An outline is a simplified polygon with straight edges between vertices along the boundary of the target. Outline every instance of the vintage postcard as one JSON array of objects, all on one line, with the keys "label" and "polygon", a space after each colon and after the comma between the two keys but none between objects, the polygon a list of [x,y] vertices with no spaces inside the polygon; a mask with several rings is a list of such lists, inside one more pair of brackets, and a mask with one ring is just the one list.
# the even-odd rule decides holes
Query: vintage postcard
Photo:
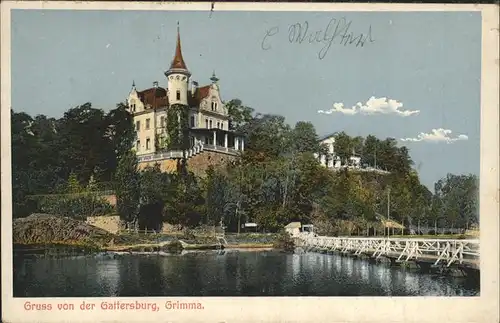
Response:
[{"label": "vintage postcard", "polygon": [[499,31],[498,6],[482,5],[184,3],[5,1],[1,3],[1,94],[2,322],[499,322],[499,201]]}]

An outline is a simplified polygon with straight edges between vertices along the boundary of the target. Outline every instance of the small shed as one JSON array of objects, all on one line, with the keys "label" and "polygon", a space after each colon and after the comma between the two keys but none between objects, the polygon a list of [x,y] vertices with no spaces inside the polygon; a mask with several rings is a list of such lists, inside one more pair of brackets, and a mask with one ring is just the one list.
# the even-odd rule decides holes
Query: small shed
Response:
[{"label": "small shed", "polygon": [[402,235],[405,228],[403,225],[393,220],[389,220],[385,219],[381,221],[385,229],[389,230],[388,231],[392,229],[392,234],[394,234],[394,230],[397,229],[399,229]]},{"label": "small shed", "polygon": [[285,231],[291,235],[292,237],[300,235],[301,227],[301,222],[292,222],[285,226]]},{"label": "small shed", "polygon": [[258,223],[248,223],[248,222],[246,223],[241,225],[241,228],[245,230],[245,232],[253,230],[253,231],[257,232],[258,225],[256,224]]}]

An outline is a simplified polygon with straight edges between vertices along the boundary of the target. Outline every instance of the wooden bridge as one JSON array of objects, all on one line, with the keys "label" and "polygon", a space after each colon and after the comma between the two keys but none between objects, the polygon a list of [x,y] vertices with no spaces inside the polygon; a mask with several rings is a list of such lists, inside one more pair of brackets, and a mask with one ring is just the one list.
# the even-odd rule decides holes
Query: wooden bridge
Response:
[{"label": "wooden bridge", "polygon": [[472,269],[479,270],[479,239],[470,240],[446,239],[391,238],[383,237],[338,237],[316,236],[314,234],[300,233],[295,239],[298,246],[302,247],[305,251],[336,252],[358,256],[367,256],[374,259],[386,258],[393,262],[414,262],[423,267],[457,267],[461,269]]}]

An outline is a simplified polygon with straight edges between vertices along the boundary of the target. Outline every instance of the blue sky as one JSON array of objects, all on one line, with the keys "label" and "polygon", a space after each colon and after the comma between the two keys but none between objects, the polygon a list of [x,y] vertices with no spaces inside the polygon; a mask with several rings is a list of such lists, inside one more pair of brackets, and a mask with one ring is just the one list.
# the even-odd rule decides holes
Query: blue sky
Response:
[{"label": "blue sky", "polygon": [[[166,87],[165,71],[173,58],[178,20],[180,25],[184,60],[199,85],[207,84],[214,70],[219,78],[223,100],[238,98],[259,112],[281,114],[292,124],[300,120],[312,121],[320,135],[342,130],[353,136],[373,134],[380,138],[393,137],[408,147],[424,184],[431,188],[434,182],[448,173],[479,173],[481,32],[481,13],[462,12],[214,12],[211,16],[206,12],[128,11],[12,10],[12,108],[17,111],[59,117],[69,108],[88,102],[107,111],[126,98],[134,79],[138,90],[151,87],[154,80]],[[371,34],[371,40],[360,46],[341,44],[341,36],[336,36],[327,52],[321,60],[318,55],[326,43],[289,43],[289,26],[307,21],[310,32],[322,31],[317,38],[323,39],[325,28],[329,37],[334,34],[335,24],[328,23],[341,21],[350,22],[349,31],[355,36]],[[272,34],[263,42],[266,33]]]}]

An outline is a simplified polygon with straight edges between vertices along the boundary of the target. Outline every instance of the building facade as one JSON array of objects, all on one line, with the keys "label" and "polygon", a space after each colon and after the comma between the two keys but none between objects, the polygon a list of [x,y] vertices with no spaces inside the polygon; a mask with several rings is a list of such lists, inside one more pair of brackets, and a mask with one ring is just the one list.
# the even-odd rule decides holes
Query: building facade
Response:
[{"label": "building facade", "polygon": [[[205,156],[209,159],[215,155],[222,155],[217,160],[224,160],[223,156],[234,157],[244,150],[244,137],[229,129],[230,120],[227,109],[222,100],[220,92],[219,80],[214,73],[210,79],[211,83],[200,87],[196,81],[191,80],[191,73],[188,69],[182,54],[180,34],[178,28],[175,53],[169,69],[164,74],[166,78],[166,87],[161,87],[158,81],[154,82],[152,87],[139,91],[134,83],[127,99],[129,111],[132,115],[137,135],[135,147],[139,162],[139,166],[147,166],[158,162],[163,170],[168,170],[168,164],[183,157],[191,158],[206,152],[211,152]],[[169,120],[173,116],[169,112],[173,108],[182,110],[182,115],[186,117],[189,142],[188,146],[173,148],[169,146],[171,129],[168,128]],[[180,117],[178,117],[177,124],[181,123]]]},{"label": "building facade", "polygon": [[354,153],[349,159],[348,161],[342,161],[340,157],[335,153],[335,133],[322,137],[320,140],[320,144],[326,146],[327,150],[326,154],[315,154],[319,161],[322,166],[333,169],[340,169],[344,167],[357,168],[361,168],[361,158]]},{"label": "building facade", "polygon": [[353,170],[361,172],[370,172],[385,175],[389,174],[389,172],[378,168],[374,165],[362,165],[361,158],[354,150],[348,160],[343,160],[336,154],[335,149],[335,137],[336,133],[334,133],[320,138],[320,144],[326,147],[326,154],[315,154],[315,156],[318,160],[322,166],[335,171],[347,168]]}]

